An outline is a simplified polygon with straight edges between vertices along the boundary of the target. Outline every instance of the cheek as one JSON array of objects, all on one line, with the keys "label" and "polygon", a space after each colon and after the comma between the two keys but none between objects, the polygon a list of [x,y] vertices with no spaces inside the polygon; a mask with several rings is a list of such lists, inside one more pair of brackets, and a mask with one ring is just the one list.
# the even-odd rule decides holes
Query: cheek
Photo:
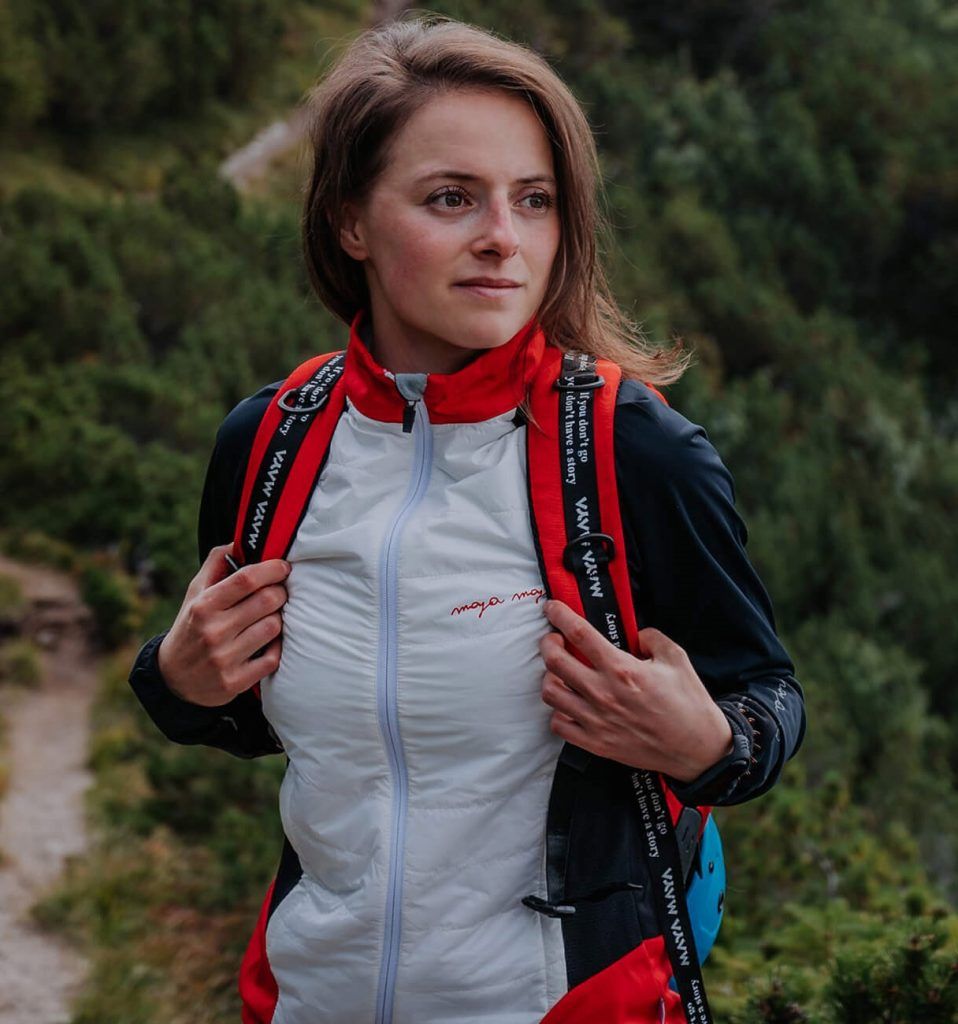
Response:
[{"label": "cheek", "polygon": [[560,239],[560,226],[557,219],[545,229],[537,240],[536,251],[541,267],[550,269],[558,254]]},{"label": "cheek", "polygon": [[378,270],[380,277],[391,286],[401,289],[410,285],[444,281],[452,265],[451,258],[458,247],[449,230],[443,231],[414,217],[394,218],[384,226]]}]

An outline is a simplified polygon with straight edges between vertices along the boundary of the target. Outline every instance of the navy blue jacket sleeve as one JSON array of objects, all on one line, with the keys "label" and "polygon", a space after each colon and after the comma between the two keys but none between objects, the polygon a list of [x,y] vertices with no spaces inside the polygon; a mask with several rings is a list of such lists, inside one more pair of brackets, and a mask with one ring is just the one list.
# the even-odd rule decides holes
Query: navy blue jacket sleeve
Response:
[{"label": "navy blue jacket sleeve", "polygon": [[[178,743],[209,745],[243,758],[251,758],[283,750],[263,714],[260,701],[250,689],[220,707],[201,706],[181,699],[168,688],[159,669],[157,653],[165,632],[148,640],[137,654],[129,678],[130,685],[143,707],[166,737]],[[281,381],[262,389],[237,405],[220,426],[208,466],[200,506],[198,532],[198,552],[201,565],[214,546],[227,543],[232,539],[246,465],[260,419]]]},{"label": "navy blue jacket sleeve", "polygon": [[735,506],[734,483],[704,429],[661,402],[648,387],[631,379],[620,386],[615,421],[616,471],[631,580],[640,628],[655,627],[684,648],[697,673],[730,722],[734,750],[691,782],[669,781],[676,795],[686,804],[728,805],[754,798],[772,787],[785,763],[798,749],[805,731],[804,697],[791,661],[776,634],[771,600],[746,553],[747,529]]}]

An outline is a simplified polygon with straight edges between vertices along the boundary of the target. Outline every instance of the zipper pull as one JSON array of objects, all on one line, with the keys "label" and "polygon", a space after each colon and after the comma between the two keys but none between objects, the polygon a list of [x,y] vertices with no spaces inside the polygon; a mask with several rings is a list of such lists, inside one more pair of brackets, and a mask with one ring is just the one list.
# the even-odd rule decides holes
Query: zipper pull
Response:
[{"label": "zipper pull", "polygon": [[402,431],[408,434],[413,431],[417,403],[423,398],[427,382],[427,375],[422,373],[402,373],[394,374],[386,369],[385,375],[393,380],[400,395],[407,402],[403,411],[402,426]]},{"label": "zipper pull", "polygon": [[409,400],[403,412],[403,432],[408,434],[412,432],[415,418],[415,408],[418,400]]}]

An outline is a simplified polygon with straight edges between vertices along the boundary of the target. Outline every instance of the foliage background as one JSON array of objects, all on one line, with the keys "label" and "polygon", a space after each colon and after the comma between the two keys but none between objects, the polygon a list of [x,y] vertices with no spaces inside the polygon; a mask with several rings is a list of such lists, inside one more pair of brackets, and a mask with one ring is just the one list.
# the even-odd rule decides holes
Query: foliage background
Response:
[{"label": "foliage background", "polygon": [[[958,1021],[958,835],[955,780],[958,769],[958,357],[952,344],[958,308],[958,10],[944,0],[674,0],[668,4],[619,0],[452,0],[430,6],[540,49],[578,95],[597,134],[614,234],[605,247],[617,296],[657,343],[679,334],[698,351],[698,365],[668,392],[671,404],[705,427],[733,474],[753,559],[774,600],[777,624],[808,695],[809,736],[777,788],[754,804],[719,812],[730,868],[728,915],[705,976],[720,1021]],[[216,172],[223,159],[269,121],[288,113],[343,44],[370,21],[361,0],[219,0],[203,5],[153,0],[0,0],[0,524],[8,548],[35,553],[69,546],[110,562],[88,589],[114,623],[140,604],[147,634],[167,626],[196,567],[195,524],[203,473],[217,424],[233,404],[314,352],[342,345],[345,331],[311,296],[299,253],[298,219],[306,157],[293,154],[242,195]],[[104,840],[38,913],[95,950],[95,968],[75,1021],[163,1021],[236,1019],[235,969],[279,851],[276,794],[282,764],[238,762],[214,751],[174,747],[156,733],[125,687],[129,646],[108,672],[98,712],[91,810]]]}]

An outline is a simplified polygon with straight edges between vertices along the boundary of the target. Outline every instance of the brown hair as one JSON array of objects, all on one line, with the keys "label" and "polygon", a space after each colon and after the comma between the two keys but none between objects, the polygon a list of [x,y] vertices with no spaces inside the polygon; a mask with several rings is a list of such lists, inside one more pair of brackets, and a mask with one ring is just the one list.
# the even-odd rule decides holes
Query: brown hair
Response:
[{"label": "brown hair", "polygon": [[527,48],[479,28],[434,14],[392,22],[367,30],[354,39],[329,72],[307,95],[308,137],[314,163],[303,207],[302,232],[305,260],[311,284],[325,306],[349,325],[358,309],[370,305],[363,265],[344,252],[339,239],[340,217],[346,200],[361,203],[385,165],[390,141],[418,109],[441,91],[459,88],[499,88],[525,98],[537,114],[549,138],[556,172],[561,229],[559,247],[538,319],[549,342],[562,349],[577,349],[619,363],[625,375],[663,386],[678,379],[692,362],[679,338],[670,350],[652,347],[616,303],[598,257],[597,237],[611,230],[597,203],[597,182],[601,180],[597,151],[589,124],[573,94],[542,56]]}]

